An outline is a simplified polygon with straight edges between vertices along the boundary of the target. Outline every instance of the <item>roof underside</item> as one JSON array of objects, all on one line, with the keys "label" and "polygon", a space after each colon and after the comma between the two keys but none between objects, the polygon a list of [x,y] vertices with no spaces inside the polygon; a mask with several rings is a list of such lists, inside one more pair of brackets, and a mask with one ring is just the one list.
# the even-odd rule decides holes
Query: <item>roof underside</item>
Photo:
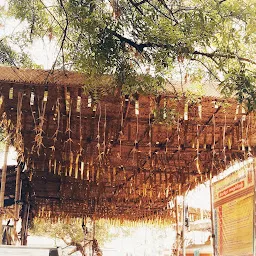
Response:
[{"label": "roof underside", "polygon": [[[138,219],[156,217],[172,217],[172,211],[168,209],[168,202],[177,195],[209,179],[210,173],[215,176],[237,159],[242,160],[255,152],[255,121],[252,114],[248,114],[232,99],[226,101],[207,96],[192,102],[185,98],[176,98],[172,95],[152,96],[126,97],[118,94],[108,95],[96,102],[91,102],[91,96],[81,92],[86,80],[85,76],[73,73],[54,72],[51,76],[57,78],[49,83],[46,71],[16,70],[4,67],[0,73],[0,94],[3,100],[0,110],[1,114],[6,113],[6,117],[13,125],[10,130],[13,136],[13,143],[25,160],[28,174],[32,174],[32,183],[34,192],[35,214],[42,217],[70,216],[75,217],[91,214],[100,217],[137,220]],[[16,74],[8,77],[8,72]]]}]

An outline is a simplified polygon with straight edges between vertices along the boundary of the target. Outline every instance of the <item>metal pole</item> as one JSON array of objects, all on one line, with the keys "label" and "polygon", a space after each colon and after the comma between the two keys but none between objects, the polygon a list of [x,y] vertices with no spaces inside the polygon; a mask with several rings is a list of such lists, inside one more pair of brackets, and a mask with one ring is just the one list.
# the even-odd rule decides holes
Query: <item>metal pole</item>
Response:
[{"label": "metal pole", "polygon": [[[3,166],[2,169],[1,185],[0,196],[0,210],[3,210],[4,206],[4,198],[6,182],[7,166],[7,161],[9,149],[10,141],[10,137],[8,136],[5,142],[4,160]],[[3,214],[1,212],[0,214],[0,244],[2,244],[3,229],[2,222],[3,218]]]}]

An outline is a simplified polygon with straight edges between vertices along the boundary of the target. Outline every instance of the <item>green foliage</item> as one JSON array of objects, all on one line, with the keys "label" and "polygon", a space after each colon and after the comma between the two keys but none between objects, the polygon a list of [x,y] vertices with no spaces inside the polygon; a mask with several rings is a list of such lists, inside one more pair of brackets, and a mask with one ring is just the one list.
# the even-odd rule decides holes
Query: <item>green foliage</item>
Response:
[{"label": "green foliage", "polygon": [[164,108],[159,108],[155,110],[154,115],[154,123],[163,124],[163,123],[168,125],[172,125],[176,124],[177,120],[177,113],[174,109]]},{"label": "green foliage", "polygon": [[2,39],[0,42],[0,64],[4,64],[8,65],[21,67],[28,68],[39,68],[40,66],[36,64],[33,63],[30,58],[29,55],[24,52],[20,51],[19,53],[11,48],[9,45],[7,40],[6,39]]},{"label": "green foliage", "polygon": [[5,64],[13,65],[13,60],[15,56],[14,50],[13,52],[12,50],[7,44],[6,46],[6,42],[1,41],[0,46],[0,63]]},{"label": "green foliage", "polygon": [[122,89],[123,94],[128,95],[136,94],[157,95],[164,90],[164,80],[161,76],[153,77],[147,74],[148,75],[137,75],[134,73],[136,72],[128,74],[123,80]]},{"label": "green foliage", "polygon": [[82,242],[84,238],[82,229],[81,224],[79,225],[78,223],[74,222],[68,223],[70,224],[65,224],[60,222],[52,224],[52,223],[46,221],[42,222],[34,223],[33,227],[30,231],[31,234],[42,236],[48,236],[53,238],[57,238],[64,239],[76,242]]},{"label": "green foliage", "polygon": [[[59,44],[59,54],[54,65],[66,67],[86,73],[90,76],[90,84],[96,86],[96,90],[87,86],[86,90],[92,91],[97,99],[104,91],[100,91],[97,85],[97,78],[102,75],[110,75],[115,77],[115,83],[126,94],[142,93],[158,94],[162,89],[164,81],[171,80],[177,77],[177,70],[186,70],[185,74],[180,71],[180,80],[184,81],[186,76],[198,79],[197,83],[203,84],[204,78],[210,79],[214,82],[218,82],[223,93],[227,96],[235,96],[251,110],[255,109],[255,69],[256,63],[252,57],[256,55],[256,24],[255,20],[256,12],[256,0],[247,1],[241,0],[226,0],[222,1],[208,0],[172,1],[167,0],[137,1],[133,0],[105,1],[92,0],[88,1],[82,0],[55,0],[49,1],[35,0],[31,1],[9,0],[9,15],[21,20],[25,24],[24,37],[27,44],[38,37],[53,39]],[[193,67],[187,69],[187,65]]]},{"label": "green foliage", "polygon": [[52,20],[50,19],[44,4],[43,1],[25,0],[13,0],[9,1],[9,11],[8,13],[9,15],[26,22],[28,26],[26,26],[28,38],[32,41],[33,37],[46,35],[45,34],[51,29],[51,22]]},{"label": "green foliage", "polygon": [[[52,223],[49,221],[35,219],[32,226],[30,229],[30,234],[40,236],[45,236],[62,239],[66,242],[80,243],[84,241],[84,235],[82,227],[82,219],[78,221],[76,220],[72,220],[68,223],[60,222]],[[99,221],[101,222],[95,221],[95,237],[101,247],[108,241],[112,239],[117,236],[117,234],[111,233],[110,230],[111,225],[107,221],[105,222]],[[90,239],[93,238],[89,236]]]},{"label": "green foliage", "polygon": [[255,84],[256,80],[255,79],[255,75],[252,75],[248,73],[248,71],[242,69],[238,72],[235,70],[231,72],[228,76],[227,82],[225,87],[223,88],[223,92],[227,95],[231,95],[234,90],[236,92],[236,96],[240,104],[241,103],[245,103],[248,109],[248,111],[251,111],[256,109],[256,97]]}]

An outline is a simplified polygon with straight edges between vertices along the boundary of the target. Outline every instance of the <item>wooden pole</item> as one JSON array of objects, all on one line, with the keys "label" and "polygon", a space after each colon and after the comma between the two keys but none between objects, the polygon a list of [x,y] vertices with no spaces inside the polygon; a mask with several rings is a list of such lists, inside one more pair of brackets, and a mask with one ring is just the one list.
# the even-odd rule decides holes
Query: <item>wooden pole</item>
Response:
[{"label": "wooden pole", "polygon": [[95,220],[92,216],[93,226],[93,233],[92,237],[93,235],[92,244],[92,248],[91,246],[92,250],[92,255],[94,255],[95,251],[93,250],[95,250],[94,246],[95,238],[96,227],[95,226]]},{"label": "wooden pole", "polygon": [[178,196],[177,194],[175,203],[176,205],[176,256],[179,256],[180,242],[179,224],[179,213],[178,200]]},{"label": "wooden pole", "polygon": [[185,256],[185,252],[186,254],[185,249],[185,220],[186,216],[185,209],[186,211],[185,206],[186,208],[185,203],[185,195],[184,193],[183,200],[183,207],[182,222],[182,255]]},{"label": "wooden pole", "polygon": [[19,164],[16,169],[16,179],[15,196],[15,218],[18,219],[19,217],[19,204],[18,204],[20,200],[20,196],[21,188],[20,190],[21,182],[20,176],[21,172],[21,168],[20,164]]},{"label": "wooden pole", "polygon": [[30,208],[29,197],[29,192],[26,192],[26,196],[24,204],[23,212],[22,216],[22,220],[21,237],[21,245],[27,245],[27,237],[28,221]]},{"label": "wooden pole", "polygon": [[83,250],[82,254],[85,255],[86,255],[86,247],[87,233],[87,229],[86,225],[87,223],[86,218],[83,217],[82,223],[82,227],[84,236],[84,241],[82,242],[84,242],[83,246]]},{"label": "wooden pole", "polygon": [[[0,196],[0,211],[4,208],[4,201],[5,189],[6,183],[7,165],[7,161],[9,149],[10,141],[10,137],[8,136],[5,142],[4,160],[3,166],[2,169],[1,185]],[[3,228],[2,224],[3,218],[3,214],[0,212],[0,245],[1,243],[2,245]]]},{"label": "wooden pole", "polygon": [[[254,158],[253,163],[253,169],[254,185],[254,193],[253,197],[254,203],[254,210],[253,208],[254,212],[253,220],[254,232],[254,238],[256,237],[256,185],[255,187],[256,183],[256,171],[255,166],[256,168],[255,164],[256,162]],[[256,248],[256,243],[254,239],[254,252],[255,254]]]},{"label": "wooden pole", "polygon": [[15,204],[14,221],[14,229],[16,233],[16,229],[17,223],[19,219],[19,217],[20,205],[19,205],[21,193],[21,178],[20,180],[21,167],[19,163],[16,169],[16,179],[15,196]]},{"label": "wooden pole", "polygon": [[210,173],[210,196],[211,212],[211,222],[212,236],[212,240],[213,252],[213,256],[216,256],[216,248],[215,244],[216,242],[215,235],[214,222],[214,218],[213,209],[214,211],[213,204],[213,199],[212,182],[212,170]]}]

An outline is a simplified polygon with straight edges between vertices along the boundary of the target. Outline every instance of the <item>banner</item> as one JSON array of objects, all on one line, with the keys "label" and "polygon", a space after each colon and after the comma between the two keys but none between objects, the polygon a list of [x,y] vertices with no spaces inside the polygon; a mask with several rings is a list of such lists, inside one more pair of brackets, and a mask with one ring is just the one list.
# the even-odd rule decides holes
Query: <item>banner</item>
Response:
[{"label": "banner", "polygon": [[213,183],[213,193],[215,236],[217,255],[222,256],[253,256],[254,240],[254,167],[253,162],[245,165],[238,170],[229,175],[223,179]]}]

